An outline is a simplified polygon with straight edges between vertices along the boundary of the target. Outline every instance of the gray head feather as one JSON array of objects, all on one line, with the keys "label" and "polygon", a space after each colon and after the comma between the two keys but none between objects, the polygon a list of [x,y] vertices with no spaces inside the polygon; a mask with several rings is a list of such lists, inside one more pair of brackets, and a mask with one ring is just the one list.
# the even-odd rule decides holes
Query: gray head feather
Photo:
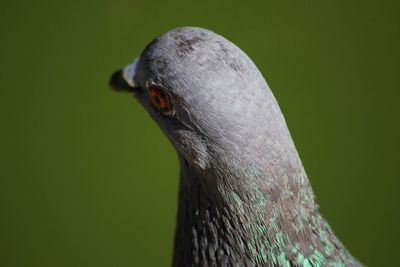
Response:
[{"label": "gray head feather", "polygon": [[[187,139],[197,139],[190,142],[198,157],[206,157],[210,153],[221,153],[225,156],[240,157],[246,156],[253,163],[271,154],[271,159],[262,159],[273,164],[274,158],[293,150],[293,146],[277,103],[261,74],[251,60],[236,46],[222,37],[210,31],[197,28],[180,28],[165,34],[153,41],[145,50],[140,58],[136,80],[144,88],[148,82],[161,86],[176,100],[174,120],[165,120],[165,117],[153,112],[151,106],[147,106],[150,112],[166,133],[182,155],[193,154],[186,151],[188,143]],[[202,158],[197,160],[206,163],[208,159]],[[182,141],[187,146],[182,146]]]}]

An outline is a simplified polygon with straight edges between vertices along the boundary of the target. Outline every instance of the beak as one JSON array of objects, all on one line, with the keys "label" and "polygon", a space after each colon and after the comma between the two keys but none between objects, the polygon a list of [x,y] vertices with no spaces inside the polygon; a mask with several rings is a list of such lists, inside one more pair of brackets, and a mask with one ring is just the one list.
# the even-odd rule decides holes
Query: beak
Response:
[{"label": "beak", "polygon": [[136,73],[139,60],[139,56],[130,64],[126,66],[121,70],[116,71],[111,77],[109,84],[110,84],[110,87],[116,91],[121,91],[134,92],[138,91],[139,87],[135,80]]},{"label": "beak", "polygon": [[127,83],[123,77],[122,72],[122,70],[117,70],[119,71],[114,72],[110,79],[109,84],[112,89],[119,92],[122,91],[129,92],[133,92],[137,91],[138,88],[132,87]]}]

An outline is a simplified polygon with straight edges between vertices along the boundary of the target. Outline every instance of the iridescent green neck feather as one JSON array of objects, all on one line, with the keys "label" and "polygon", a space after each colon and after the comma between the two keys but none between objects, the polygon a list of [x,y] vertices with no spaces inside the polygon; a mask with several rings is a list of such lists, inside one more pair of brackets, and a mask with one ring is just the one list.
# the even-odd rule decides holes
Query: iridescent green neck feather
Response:
[{"label": "iridescent green neck feather", "polygon": [[[177,225],[175,241],[174,266],[311,266],[361,266],[358,262],[350,255],[333,233],[329,226],[320,213],[312,191],[300,162],[296,168],[292,168],[293,172],[280,176],[272,177],[263,170],[251,165],[212,166],[219,171],[209,173],[205,176],[182,160],[182,166]],[[214,186],[208,182],[209,178],[219,182]],[[214,162],[214,164],[225,164],[226,162]]]}]

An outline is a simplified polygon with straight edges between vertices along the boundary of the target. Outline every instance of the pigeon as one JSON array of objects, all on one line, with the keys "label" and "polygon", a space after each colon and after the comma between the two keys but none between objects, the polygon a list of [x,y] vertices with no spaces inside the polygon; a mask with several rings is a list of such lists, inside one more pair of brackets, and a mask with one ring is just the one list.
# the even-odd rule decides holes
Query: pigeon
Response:
[{"label": "pigeon", "polygon": [[172,266],[191,266],[363,266],[348,251],[335,235],[321,213],[308,179],[277,102],[261,73],[249,57],[238,47],[223,37],[209,30],[193,27],[181,27],[170,31],[154,39],[133,62],[111,76],[110,85],[114,90],[128,92],[134,96],[156,122],[175,148],[179,157],[180,169],[177,216]]}]

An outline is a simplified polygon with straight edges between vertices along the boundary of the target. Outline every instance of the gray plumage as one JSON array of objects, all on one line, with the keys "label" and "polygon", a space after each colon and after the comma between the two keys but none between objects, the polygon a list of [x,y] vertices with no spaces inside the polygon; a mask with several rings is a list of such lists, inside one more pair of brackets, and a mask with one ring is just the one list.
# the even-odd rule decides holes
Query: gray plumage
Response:
[{"label": "gray plumage", "polygon": [[[178,28],[158,37],[147,46],[135,65],[135,73],[130,86],[116,73],[111,82],[113,87],[133,91],[135,96],[159,125],[178,152],[181,167],[178,211],[173,262],[173,266],[360,266],[335,236],[321,215],[305,172],[289,133],[283,116],[273,95],[262,75],[246,54],[226,39],[208,30],[197,28]],[[162,89],[172,102],[173,110],[168,115],[158,111],[149,102],[147,89],[150,84]]]}]

